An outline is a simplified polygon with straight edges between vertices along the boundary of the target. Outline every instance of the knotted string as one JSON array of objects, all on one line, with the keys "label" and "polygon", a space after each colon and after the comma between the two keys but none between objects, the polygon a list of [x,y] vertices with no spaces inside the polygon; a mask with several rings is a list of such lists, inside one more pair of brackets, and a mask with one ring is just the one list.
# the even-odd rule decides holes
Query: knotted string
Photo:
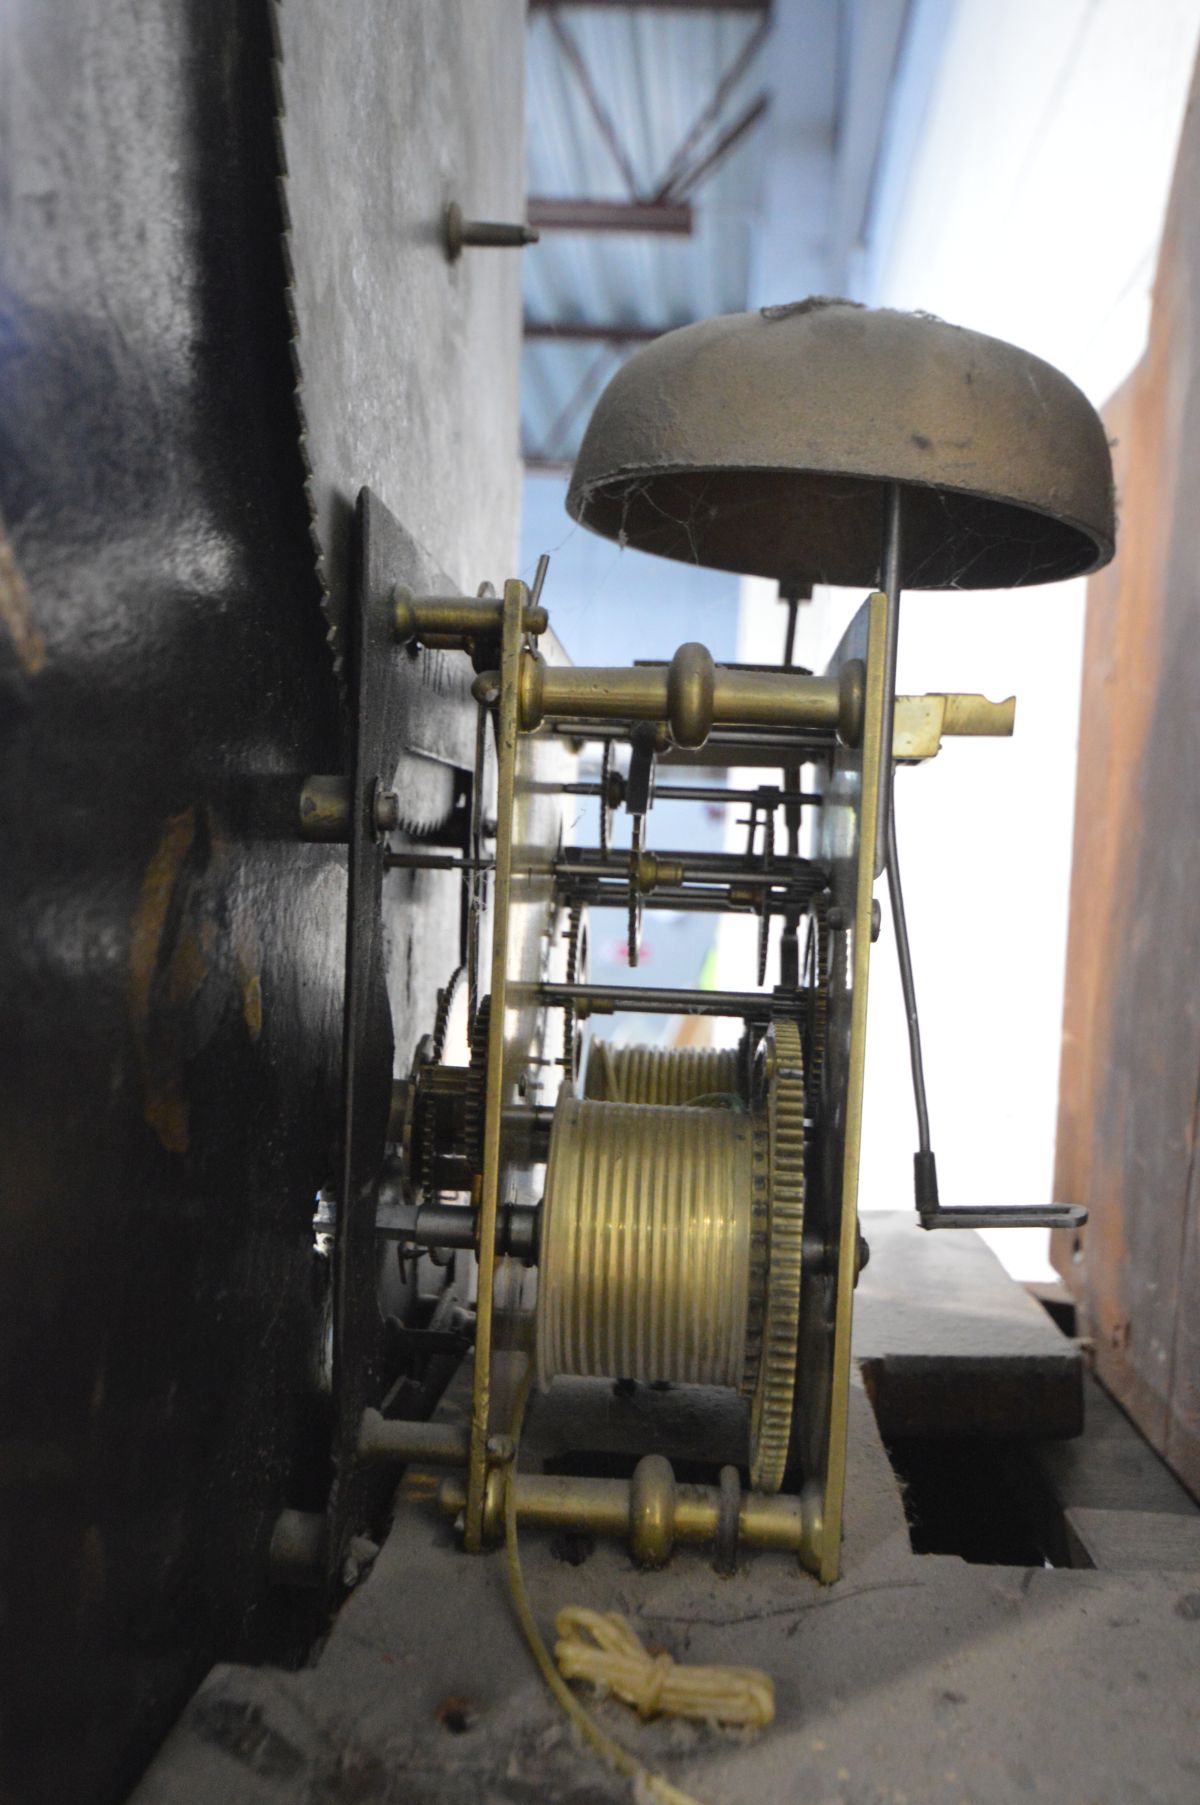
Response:
[{"label": "knotted string", "polygon": [[565,1679],[586,1681],[604,1693],[611,1693],[633,1706],[644,1719],[659,1715],[680,1716],[723,1725],[758,1729],[770,1724],[774,1715],[774,1689],[770,1677],[758,1669],[729,1666],[678,1665],[667,1652],[652,1657],[625,1617],[615,1612],[600,1612],[582,1607],[568,1607],[557,1613],[555,1659]]}]

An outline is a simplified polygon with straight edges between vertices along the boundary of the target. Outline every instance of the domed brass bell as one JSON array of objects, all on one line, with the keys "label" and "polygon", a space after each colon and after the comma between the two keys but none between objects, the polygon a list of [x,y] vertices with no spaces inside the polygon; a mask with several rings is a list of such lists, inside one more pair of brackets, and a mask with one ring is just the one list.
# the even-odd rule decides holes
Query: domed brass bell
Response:
[{"label": "domed brass bell", "polygon": [[1047,583],[1094,570],[1111,559],[1114,543],[1112,473],[1106,430],[1089,401],[1065,376],[1032,354],[996,339],[931,318],[817,298],[788,306],[719,317],[665,334],[633,355],[612,379],[593,413],[574,471],[566,507],[584,526],[642,551],[784,582],[869,586],[877,582],[886,485],[903,484],[904,544],[901,578],[906,588],[1000,588]]}]

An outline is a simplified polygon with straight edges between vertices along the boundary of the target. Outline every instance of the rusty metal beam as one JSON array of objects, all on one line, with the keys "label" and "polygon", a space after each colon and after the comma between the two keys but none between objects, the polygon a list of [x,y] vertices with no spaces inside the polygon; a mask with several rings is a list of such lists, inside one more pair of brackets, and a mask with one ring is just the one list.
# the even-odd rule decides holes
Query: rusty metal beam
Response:
[{"label": "rusty metal beam", "polygon": [[765,14],[771,11],[773,0],[529,0],[529,11],[547,11],[557,6],[604,8],[611,10],[640,11],[655,10],[689,12],[713,12],[718,11],[757,14]]},{"label": "rusty metal beam", "polygon": [[570,438],[580,416],[598,382],[610,354],[610,347],[602,342],[594,357],[589,360],[576,387],[546,434],[543,448],[546,456],[552,458],[559,454],[562,440]]},{"label": "rusty metal beam", "polygon": [[547,12],[548,25],[573,73],[599,133],[623,178],[628,193],[635,202],[640,196],[639,182],[632,163],[611,115],[606,108],[579,46],[555,8]]},{"label": "rusty metal beam", "polygon": [[549,457],[537,451],[523,453],[524,470],[528,474],[545,474],[569,478],[573,470],[573,461],[569,459]]},{"label": "rusty metal beam", "polygon": [[720,136],[701,160],[689,169],[685,169],[676,177],[672,191],[674,195],[682,196],[691,192],[720,165],[734,148],[753,128],[769,108],[770,96],[764,91],[747,108]]},{"label": "rusty metal beam", "polygon": [[655,191],[655,199],[677,198],[687,192],[694,182],[687,179],[689,168],[696,163],[699,148],[707,131],[718,121],[725,102],[754,61],[770,29],[771,19],[769,14],[764,14],[718,82],[708,101],[679,145]]},{"label": "rusty metal beam", "polygon": [[528,220],[531,227],[541,231],[603,232],[690,235],[693,228],[693,213],[690,203],[649,200],[610,200],[585,197],[531,197],[528,203]]},{"label": "rusty metal beam", "polygon": [[[524,324],[524,336],[527,341],[540,342],[585,343],[604,341],[614,345],[637,344],[651,341],[674,327],[665,324],[611,323],[580,321],[527,320]],[[674,325],[691,323],[684,321]]]}]

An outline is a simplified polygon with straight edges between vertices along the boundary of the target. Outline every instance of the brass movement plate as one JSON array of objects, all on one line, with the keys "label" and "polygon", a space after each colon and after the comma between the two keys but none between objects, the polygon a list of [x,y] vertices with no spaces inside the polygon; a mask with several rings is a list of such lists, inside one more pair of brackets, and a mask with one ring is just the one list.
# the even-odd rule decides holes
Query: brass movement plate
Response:
[{"label": "brass movement plate", "polygon": [[[536,1004],[536,984],[565,977],[565,919],[556,922],[552,864],[562,836],[563,785],[573,779],[577,761],[562,736],[521,733],[518,722],[518,678],[524,640],[522,620],[530,598],[526,585],[512,580],[505,585],[499,696],[496,718],[498,772],[489,1031],[476,1333],[465,1531],[466,1548],[476,1552],[482,1545],[488,1438],[509,1429],[517,1392],[528,1365],[533,1339],[534,1277],[519,1261],[495,1254],[497,1217],[501,1204],[537,1202],[540,1167],[531,1164],[528,1142],[512,1112],[519,1103],[553,1102],[562,1068],[541,1062],[557,1052],[556,1026]],[[552,632],[541,635],[539,650],[548,663],[568,663]]]},{"label": "brass movement plate", "polygon": [[878,592],[869,597],[850,624],[827,670],[834,675],[856,659],[864,668],[863,730],[858,748],[839,745],[830,764],[816,776],[825,798],[819,816],[816,856],[829,866],[833,907],[847,925],[833,931],[823,1114],[825,1121],[819,1181],[810,1192],[810,1219],[830,1258],[824,1270],[805,1274],[797,1403],[800,1443],[810,1506],[804,1558],[825,1584],[839,1575],[845,1478],[853,1300],[858,1240],[857,1198],[860,1156],[876,828],[879,803],[888,598]]}]

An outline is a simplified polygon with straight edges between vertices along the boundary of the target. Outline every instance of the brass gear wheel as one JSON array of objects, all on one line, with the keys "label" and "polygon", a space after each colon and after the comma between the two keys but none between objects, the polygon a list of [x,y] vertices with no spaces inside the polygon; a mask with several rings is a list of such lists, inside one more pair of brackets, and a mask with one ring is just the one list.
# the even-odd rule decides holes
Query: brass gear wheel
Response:
[{"label": "brass gear wheel", "polygon": [[473,1173],[478,1174],[483,1170],[484,1136],[486,1104],[486,1079],[491,1001],[490,995],[482,999],[476,1012],[471,1034],[470,1059],[464,1105],[465,1151]]},{"label": "brass gear wheel", "polygon": [[460,965],[452,974],[446,986],[438,991],[434,1026],[432,1038],[432,1062],[438,1064],[444,1063],[445,1046],[451,1011],[458,987],[465,973],[465,966]]},{"label": "brass gear wheel", "polygon": [[437,1120],[435,1111],[428,1107],[423,1111],[422,1133],[420,1155],[420,1186],[422,1202],[431,1205],[437,1201],[438,1189],[434,1175],[437,1152]]},{"label": "brass gear wheel", "polygon": [[825,1051],[830,973],[830,932],[827,920],[829,900],[827,893],[819,893],[811,899],[809,907],[809,926],[805,960],[809,999],[807,1085],[811,1117],[819,1116]]},{"label": "brass gear wheel", "polygon": [[801,1037],[793,1021],[776,1021],[767,1033],[766,1052],[768,1147],[767,1264],[759,1362],[751,1401],[750,1480],[753,1489],[772,1494],[780,1489],[787,1463],[792,1423],[800,1324],[802,1257],[805,1196],[805,1133],[806,1091]]},{"label": "brass gear wheel", "polygon": [[[433,1068],[443,1068],[446,1041],[452,1005],[465,968],[459,966],[452,974],[446,986],[438,990],[433,1034],[423,1044],[413,1066],[423,1065],[427,1073]],[[429,1204],[437,1202],[438,1190],[434,1177],[438,1146],[439,1121],[436,1110],[427,1106],[422,1113],[422,1126],[419,1174],[420,1189],[424,1201]]]},{"label": "brass gear wheel", "polygon": [[603,750],[599,785],[600,793],[600,815],[599,842],[602,855],[607,856],[610,849],[613,808],[610,804],[613,765],[613,742],[606,739]]},{"label": "brass gear wheel", "polygon": [[[586,944],[582,903],[575,902],[569,907],[565,980],[568,985],[578,984],[582,978],[583,954]],[[578,1048],[576,1043],[577,1019],[574,1003],[568,1002],[562,1011],[563,1025],[563,1041],[562,1064],[568,1085],[574,1089],[579,1073]]]},{"label": "brass gear wheel", "polygon": [[645,830],[645,816],[636,814],[631,817],[631,840],[629,860],[627,917],[627,963],[630,968],[638,968],[642,933],[644,901],[639,882]]}]

